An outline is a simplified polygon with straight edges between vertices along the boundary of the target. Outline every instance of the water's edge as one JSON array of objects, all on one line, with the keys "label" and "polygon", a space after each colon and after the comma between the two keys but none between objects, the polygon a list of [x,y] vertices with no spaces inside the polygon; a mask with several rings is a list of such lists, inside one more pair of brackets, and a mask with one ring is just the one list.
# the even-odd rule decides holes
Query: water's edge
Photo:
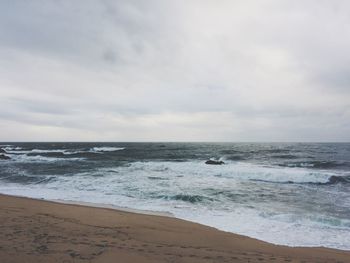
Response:
[{"label": "water's edge", "polygon": [[277,243],[269,242],[253,237],[232,232],[219,229],[215,227],[197,222],[177,217],[175,217],[171,212],[165,212],[146,210],[129,208],[125,207],[121,207],[109,204],[103,204],[87,202],[79,201],[74,201],[55,199],[33,198],[32,197],[17,195],[12,195],[0,193],[0,195],[12,197],[16,197],[28,199],[48,202],[53,203],[69,205],[80,206],[92,208],[97,208],[108,209],[116,211],[145,215],[164,217],[174,218],[188,222],[194,223],[215,229],[218,231],[229,233],[240,236],[249,237],[247,238],[258,240],[258,241],[270,244],[281,247],[300,248],[322,248],[334,250],[344,252],[348,252],[349,250],[320,246],[300,246],[282,245]]}]

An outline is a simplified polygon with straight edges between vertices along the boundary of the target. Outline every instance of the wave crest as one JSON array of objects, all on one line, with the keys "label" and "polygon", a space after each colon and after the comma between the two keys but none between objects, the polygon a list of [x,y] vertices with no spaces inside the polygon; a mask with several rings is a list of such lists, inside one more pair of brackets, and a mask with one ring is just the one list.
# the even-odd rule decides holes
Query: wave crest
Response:
[{"label": "wave crest", "polygon": [[110,152],[123,150],[126,148],[124,147],[94,147],[90,149],[90,152]]},{"label": "wave crest", "polygon": [[187,202],[192,203],[197,203],[202,202],[208,200],[206,201],[211,201],[214,199],[200,195],[181,194],[180,194],[178,194],[169,196],[165,195],[157,196],[159,198],[169,200],[175,200]]}]

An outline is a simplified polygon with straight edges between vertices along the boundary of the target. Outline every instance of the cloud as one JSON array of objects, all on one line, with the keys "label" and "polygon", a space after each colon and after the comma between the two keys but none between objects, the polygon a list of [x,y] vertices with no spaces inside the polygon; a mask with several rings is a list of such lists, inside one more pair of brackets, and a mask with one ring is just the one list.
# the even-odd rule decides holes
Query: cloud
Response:
[{"label": "cloud", "polygon": [[350,19],[346,12],[350,6],[347,1],[307,1],[300,3],[293,1],[211,1],[207,0],[173,1],[152,0],[148,1],[36,1],[1,1],[0,6],[0,101],[2,108],[0,124],[7,127],[0,130],[0,140],[47,140],[140,141],[144,140],[201,141],[350,141],[350,102],[349,71]]}]

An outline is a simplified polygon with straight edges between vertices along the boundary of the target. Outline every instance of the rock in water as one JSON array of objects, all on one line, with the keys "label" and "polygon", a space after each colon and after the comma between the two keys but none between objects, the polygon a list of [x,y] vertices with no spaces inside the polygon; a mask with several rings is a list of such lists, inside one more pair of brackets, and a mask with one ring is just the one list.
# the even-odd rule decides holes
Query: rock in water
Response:
[{"label": "rock in water", "polygon": [[0,154],[0,160],[7,160],[12,159],[10,157],[3,154]]},{"label": "rock in water", "polygon": [[221,165],[225,163],[222,161],[211,160],[207,160],[205,163],[205,164],[212,165]]}]

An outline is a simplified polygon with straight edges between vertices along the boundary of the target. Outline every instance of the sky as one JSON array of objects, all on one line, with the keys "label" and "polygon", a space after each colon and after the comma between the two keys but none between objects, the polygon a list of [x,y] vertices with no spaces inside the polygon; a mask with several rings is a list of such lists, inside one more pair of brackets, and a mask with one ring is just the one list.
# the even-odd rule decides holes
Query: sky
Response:
[{"label": "sky", "polygon": [[1,0],[0,8],[0,141],[242,141],[350,141],[350,1],[334,0],[263,0],[100,0],[31,0]]}]

